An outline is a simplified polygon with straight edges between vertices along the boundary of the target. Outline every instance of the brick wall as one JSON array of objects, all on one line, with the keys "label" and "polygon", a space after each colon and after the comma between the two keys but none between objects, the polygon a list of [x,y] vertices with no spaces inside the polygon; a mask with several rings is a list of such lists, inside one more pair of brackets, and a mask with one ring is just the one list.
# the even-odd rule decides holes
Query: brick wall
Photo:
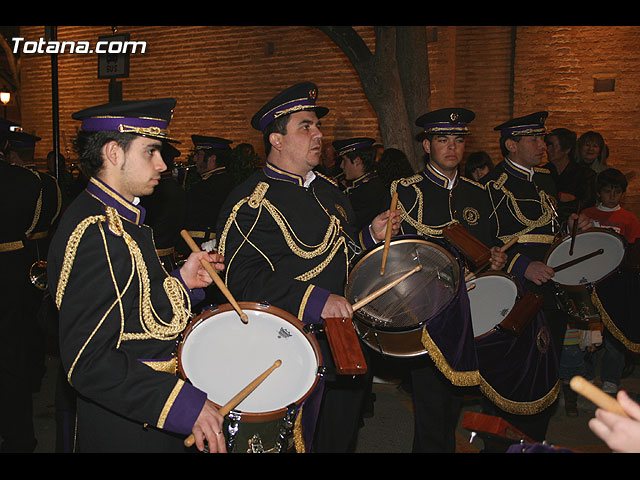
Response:
[{"label": "brick wall", "polygon": [[[626,172],[639,172],[628,188],[627,206],[640,215],[639,126],[640,28],[620,26],[525,26],[516,28],[514,94],[511,100],[512,28],[507,26],[428,26],[432,108],[461,105],[477,112],[466,152],[485,149],[495,162],[501,160],[495,126],[514,115],[549,110],[549,128],[564,126],[581,134],[590,129],[602,132],[611,150],[609,164]],[[184,143],[179,147],[187,154],[191,146],[190,135],[196,133],[228,137],[236,143],[250,142],[262,153],[261,137],[247,125],[251,116],[275,91],[300,80],[312,80],[319,85],[320,101],[332,111],[323,121],[326,141],[341,137],[362,135],[380,138],[377,121],[354,70],[342,52],[323,33],[312,27],[286,26],[190,26],[168,27],[152,26],[118,27],[120,33],[129,33],[132,40],[147,42],[147,53],[131,55],[130,77],[122,80],[124,99],[174,96],[178,102],[170,132]],[[67,55],[59,55],[60,129],[68,143],[74,135],[77,123],[69,118],[74,111],[108,101],[108,80],[97,80],[97,61],[94,55]],[[52,144],[50,58],[46,55],[22,55],[22,119],[23,128],[42,137],[36,155],[43,159]],[[99,36],[112,34],[111,28],[60,26],[57,39],[96,42]],[[594,79],[616,79],[614,92],[593,92]],[[44,35],[44,27],[30,26],[20,29],[24,38],[35,40]],[[373,48],[373,28],[357,27],[369,45]]]}]

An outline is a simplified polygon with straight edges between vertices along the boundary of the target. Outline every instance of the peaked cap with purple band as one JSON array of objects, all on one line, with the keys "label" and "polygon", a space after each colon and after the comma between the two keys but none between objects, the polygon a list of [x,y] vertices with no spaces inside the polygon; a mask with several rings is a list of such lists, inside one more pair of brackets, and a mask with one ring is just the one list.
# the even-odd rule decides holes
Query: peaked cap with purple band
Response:
[{"label": "peaked cap with purple band", "polygon": [[375,142],[375,139],[363,137],[354,138],[341,140],[337,140],[332,143],[333,147],[334,147],[336,156],[341,156],[347,153],[355,150],[367,148],[371,148]]},{"label": "peaked cap with purple band", "polygon": [[82,121],[81,130],[86,131],[116,131],[124,133],[131,133],[174,143],[180,143],[179,141],[169,138],[168,126],[176,104],[176,100],[172,98],[157,99],[134,101],[118,101],[88,108],[77,112],[72,115],[73,119]]},{"label": "peaked cap with purple band", "polygon": [[544,111],[542,111],[523,116],[512,119],[494,128],[495,131],[500,131],[502,137],[519,136],[527,136],[544,135],[546,131],[544,124],[548,116],[548,112]]},{"label": "peaked cap with purple band", "polygon": [[6,139],[13,147],[20,148],[27,148],[34,147],[37,142],[41,140],[41,138],[24,132],[22,127],[18,124],[5,119],[0,119],[0,139]]},{"label": "peaked cap with purple band", "polygon": [[223,138],[206,136],[200,135],[192,135],[191,138],[195,148],[198,150],[202,149],[231,150],[230,144],[234,142]]},{"label": "peaked cap with purple band", "polygon": [[299,111],[308,110],[314,110],[319,119],[328,113],[329,109],[325,107],[317,106],[316,101],[318,94],[318,88],[313,82],[302,82],[289,87],[281,92],[268,102],[252,117],[251,124],[253,128],[260,131],[264,131],[269,124],[277,118],[281,116]]},{"label": "peaked cap with purple band", "polygon": [[425,133],[440,135],[468,135],[470,132],[467,126],[475,117],[475,113],[470,110],[462,108],[443,108],[426,113],[418,118],[415,122],[416,125],[423,128]]}]

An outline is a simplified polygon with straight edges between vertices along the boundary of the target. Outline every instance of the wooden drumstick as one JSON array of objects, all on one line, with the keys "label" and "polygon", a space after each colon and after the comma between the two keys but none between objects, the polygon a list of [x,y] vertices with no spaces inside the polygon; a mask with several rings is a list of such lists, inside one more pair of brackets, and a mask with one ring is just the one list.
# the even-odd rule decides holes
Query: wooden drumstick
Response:
[{"label": "wooden drumstick", "polygon": [[[251,393],[277,368],[282,364],[282,360],[278,360],[270,367],[238,393],[217,412],[223,417],[224,417],[240,403]],[[191,447],[195,442],[194,434],[191,434],[185,439],[184,444],[187,447]]]},{"label": "wooden drumstick", "polygon": [[382,262],[380,271],[380,275],[383,275],[386,267],[386,261],[387,259],[392,231],[391,212],[396,209],[397,205],[398,197],[398,192],[394,192],[391,203],[390,210],[390,214],[387,225],[385,240],[382,257]]},{"label": "wooden drumstick", "polygon": [[573,260],[566,262],[553,268],[554,272],[558,272],[593,257],[604,253],[604,249],[599,249],[595,251],[577,258]]},{"label": "wooden drumstick", "polygon": [[599,407],[607,411],[626,417],[628,417],[617,400],[594,385],[581,376],[574,376],[570,381],[570,386],[573,390],[586,398]]},{"label": "wooden drumstick", "polygon": [[[518,239],[518,237],[513,237],[510,241],[503,245],[499,250],[502,254],[503,253],[516,243],[517,243]],[[473,272],[469,272],[465,277],[465,281],[467,281],[474,277],[482,270],[487,267],[490,263],[491,262],[488,262],[480,268]]]},{"label": "wooden drumstick", "polygon": [[353,311],[357,310],[391,289],[400,283],[408,277],[414,273],[422,269],[422,265],[418,265],[411,270],[395,280],[387,284],[379,289],[368,295],[366,297],[352,305]]},{"label": "wooden drumstick", "polygon": [[[223,281],[219,276],[212,265],[204,259],[201,259],[201,263],[221,291],[239,315],[241,319],[245,324],[248,323],[248,316],[242,310]],[[193,252],[198,252],[202,251],[195,242],[189,233],[185,230],[181,230],[180,234]]]}]

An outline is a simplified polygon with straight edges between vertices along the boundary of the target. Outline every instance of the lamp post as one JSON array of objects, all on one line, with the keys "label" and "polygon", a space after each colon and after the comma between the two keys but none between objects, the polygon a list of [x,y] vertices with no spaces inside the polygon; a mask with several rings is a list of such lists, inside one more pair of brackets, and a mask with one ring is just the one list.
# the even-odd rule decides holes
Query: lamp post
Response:
[{"label": "lamp post", "polygon": [[7,105],[9,102],[11,98],[11,93],[7,91],[4,91],[0,92],[0,101],[4,106],[4,117],[6,120],[7,116]]}]

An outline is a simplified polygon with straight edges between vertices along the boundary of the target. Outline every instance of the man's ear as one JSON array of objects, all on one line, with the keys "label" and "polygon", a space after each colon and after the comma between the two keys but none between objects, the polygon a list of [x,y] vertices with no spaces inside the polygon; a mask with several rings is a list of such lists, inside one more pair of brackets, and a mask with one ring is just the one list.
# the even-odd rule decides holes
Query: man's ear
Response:
[{"label": "man's ear", "polygon": [[114,140],[108,142],[102,147],[101,151],[103,156],[103,160],[106,160],[109,164],[114,166],[118,165],[121,156],[123,151],[119,144]]},{"label": "man's ear", "polygon": [[274,148],[280,152],[281,148],[282,134],[273,132],[269,136],[269,141],[273,148]]},{"label": "man's ear", "polygon": [[424,138],[426,139],[423,139],[422,143],[424,151],[428,154],[430,154],[430,148],[431,144],[429,139],[428,138]]},{"label": "man's ear", "polygon": [[513,152],[517,149],[518,144],[519,143],[512,139],[507,139],[504,144],[506,149],[510,152],[514,153]]}]

